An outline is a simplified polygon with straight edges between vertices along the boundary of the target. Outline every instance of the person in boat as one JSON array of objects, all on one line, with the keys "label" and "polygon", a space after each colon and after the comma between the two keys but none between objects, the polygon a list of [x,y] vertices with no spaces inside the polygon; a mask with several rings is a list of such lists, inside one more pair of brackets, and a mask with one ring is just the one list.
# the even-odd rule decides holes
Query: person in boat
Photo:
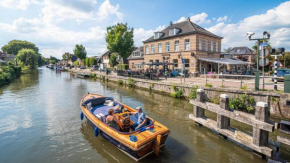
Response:
[{"label": "person in boat", "polygon": [[107,118],[106,119],[106,124],[115,129],[118,131],[119,131],[119,126],[117,120],[117,118],[113,115],[114,111],[114,109],[109,109]]},{"label": "person in boat", "polygon": [[131,114],[137,114],[138,116],[138,121],[133,124],[133,129],[134,127],[135,131],[145,126],[146,126],[147,120],[145,113],[141,107],[139,106],[136,108],[137,112],[133,113],[132,111]]}]

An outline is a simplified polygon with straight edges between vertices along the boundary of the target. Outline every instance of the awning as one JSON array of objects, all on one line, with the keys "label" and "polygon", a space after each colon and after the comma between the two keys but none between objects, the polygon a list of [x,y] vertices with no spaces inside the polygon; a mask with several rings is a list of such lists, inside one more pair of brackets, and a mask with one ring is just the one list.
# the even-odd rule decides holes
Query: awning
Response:
[{"label": "awning", "polygon": [[170,63],[164,62],[166,63],[160,62],[156,63],[155,61],[155,63],[153,62],[151,63],[146,63],[146,65],[153,66],[166,65],[174,65],[174,63]]},{"label": "awning", "polygon": [[207,62],[217,63],[221,64],[232,65],[252,65],[255,63],[240,61],[242,60],[237,60],[226,58],[199,58],[199,60]]}]

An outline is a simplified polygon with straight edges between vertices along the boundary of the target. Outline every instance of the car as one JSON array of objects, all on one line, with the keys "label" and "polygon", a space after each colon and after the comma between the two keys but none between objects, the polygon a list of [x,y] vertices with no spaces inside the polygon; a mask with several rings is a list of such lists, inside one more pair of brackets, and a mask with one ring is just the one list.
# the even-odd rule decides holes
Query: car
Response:
[{"label": "car", "polygon": [[84,66],[80,66],[80,69],[86,69],[86,67]]},{"label": "car", "polygon": [[[277,81],[279,81],[283,82],[284,80],[284,76],[286,75],[290,75],[290,69],[278,69],[277,72]],[[274,82],[274,75],[273,73],[272,81]]]},{"label": "car", "polygon": [[92,71],[97,70],[97,66],[95,65],[93,65],[91,69]]}]

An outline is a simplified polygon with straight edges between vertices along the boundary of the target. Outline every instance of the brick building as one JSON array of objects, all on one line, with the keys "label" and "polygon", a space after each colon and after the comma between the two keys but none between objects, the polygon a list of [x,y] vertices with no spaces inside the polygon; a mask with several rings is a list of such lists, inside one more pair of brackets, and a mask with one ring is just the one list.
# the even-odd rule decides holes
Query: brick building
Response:
[{"label": "brick building", "polygon": [[[143,40],[144,48],[144,63],[151,63],[162,62],[175,63],[169,66],[170,69],[179,70],[183,69],[182,59],[184,59],[184,69],[193,72],[197,72],[204,69],[213,69],[211,64],[207,62],[200,61],[199,58],[220,58],[221,48],[221,43],[222,37],[218,36],[195,24],[188,18],[187,20],[176,24],[171,23],[168,27],[161,31],[155,32],[153,36],[144,41]],[[147,68],[147,66],[144,67]]]},{"label": "brick building", "polygon": [[129,67],[131,69],[143,69],[144,67],[144,49],[142,45],[141,47],[135,48],[131,55],[128,57]]}]

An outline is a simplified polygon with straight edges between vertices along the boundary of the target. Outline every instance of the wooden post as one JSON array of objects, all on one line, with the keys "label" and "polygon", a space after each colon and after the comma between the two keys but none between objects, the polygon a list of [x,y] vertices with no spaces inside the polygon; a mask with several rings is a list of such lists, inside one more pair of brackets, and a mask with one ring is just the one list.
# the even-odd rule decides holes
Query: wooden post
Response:
[{"label": "wooden post", "polygon": [[[224,116],[219,114],[217,114],[217,127],[221,129],[228,129],[230,126],[230,118]],[[229,96],[226,94],[221,94],[220,97],[220,106],[222,109],[229,110]]]},{"label": "wooden post", "polygon": [[[268,141],[268,131],[263,130],[255,127],[253,127],[253,144],[257,145],[258,146],[263,146],[267,145]],[[263,122],[267,122],[268,120],[269,115],[268,112],[269,111],[268,104],[264,102],[257,102],[255,110],[255,119]]]},{"label": "wooden post", "polygon": [[[203,118],[204,116],[204,109],[194,105],[194,115],[195,117],[199,117]],[[203,89],[197,89],[197,96],[196,101],[203,102],[205,102],[205,93]]]}]

